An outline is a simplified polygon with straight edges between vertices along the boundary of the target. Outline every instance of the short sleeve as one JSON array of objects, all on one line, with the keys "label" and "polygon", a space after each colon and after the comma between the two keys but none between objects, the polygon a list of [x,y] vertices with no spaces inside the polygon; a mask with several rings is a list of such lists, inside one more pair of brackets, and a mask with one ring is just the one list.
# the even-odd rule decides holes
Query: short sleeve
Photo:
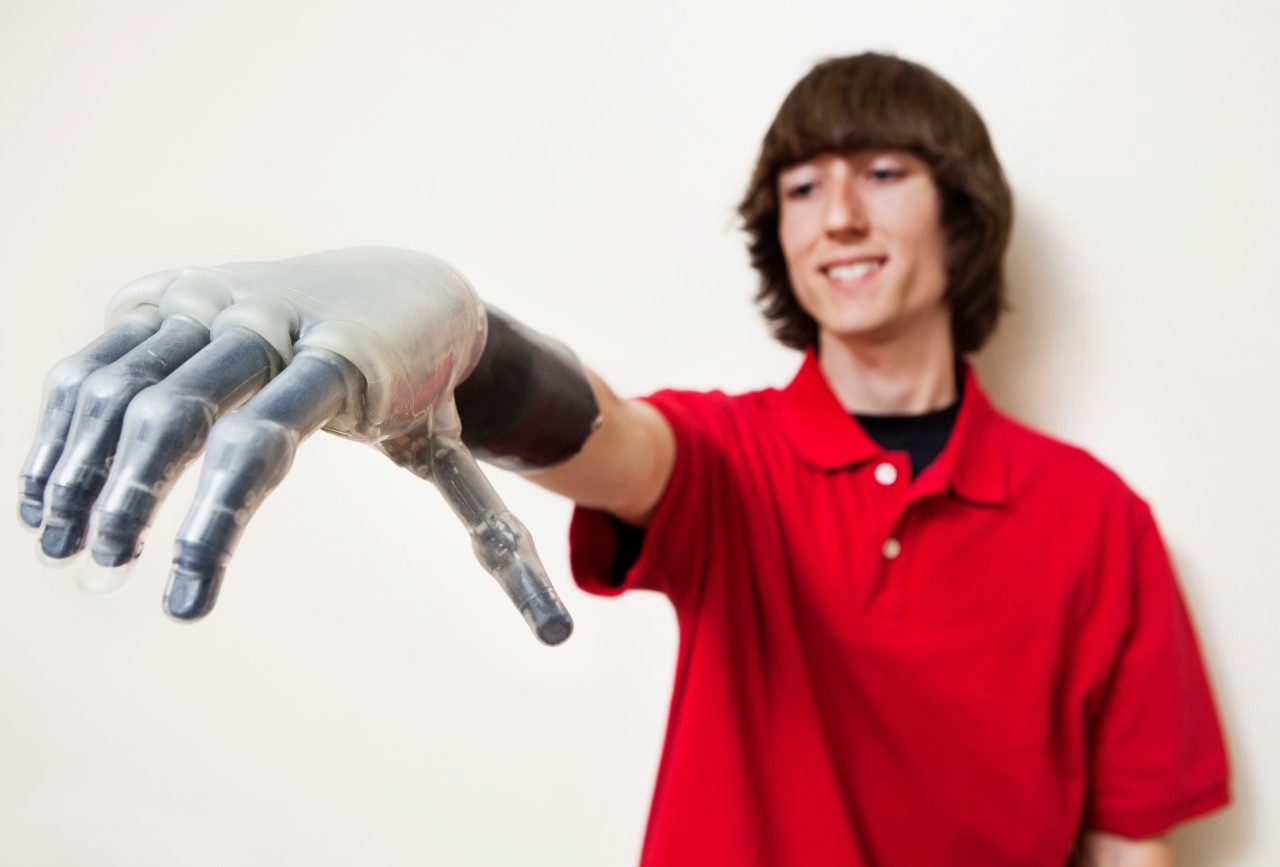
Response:
[{"label": "short sleeve", "polygon": [[1084,827],[1131,837],[1144,837],[1162,833],[1174,825],[1217,808],[1229,802],[1227,758],[1219,720],[1194,631],[1165,548],[1147,505],[1139,503],[1134,520],[1132,570],[1132,618],[1091,729],[1090,780]]},{"label": "short sleeve", "polygon": [[570,526],[570,563],[575,580],[585,591],[601,595],[616,595],[630,589],[649,589],[665,593],[677,603],[697,584],[707,567],[710,546],[717,540],[709,518],[717,488],[724,484],[728,397],[719,392],[661,391],[644,399],[661,412],[673,429],[676,447],[672,474],[647,527],[642,530],[625,525],[605,512],[580,506],[575,509]]}]

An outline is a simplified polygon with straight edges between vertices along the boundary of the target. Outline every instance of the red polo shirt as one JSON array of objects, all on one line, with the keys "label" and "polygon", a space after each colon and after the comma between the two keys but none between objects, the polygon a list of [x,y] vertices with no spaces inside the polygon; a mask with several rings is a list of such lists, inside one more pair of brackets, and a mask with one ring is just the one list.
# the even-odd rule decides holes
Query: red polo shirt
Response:
[{"label": "red polo shirt", "polygon": [[993,409],[970,370],[954,433],[937,461],[912,481],[906,454],[884,451],[840,408],[811,352],[791,386],[740,395],[663,391],[647,399],[672,423],[678,448],[672,477],[621,587],[614,580],[619,535],[601,512],[578,509],[571,528],[572,564],[581,587],[604,595],[641,587],[668,594],[679,618],[680,646],[667,735],[642,858],[643,865],[981,865],[1063,865],[1082,827],[1144,837],[1228,802],[1227,765],[1219,725],[1192,628],[1149,507],[1090,455],[1023,427]]}]

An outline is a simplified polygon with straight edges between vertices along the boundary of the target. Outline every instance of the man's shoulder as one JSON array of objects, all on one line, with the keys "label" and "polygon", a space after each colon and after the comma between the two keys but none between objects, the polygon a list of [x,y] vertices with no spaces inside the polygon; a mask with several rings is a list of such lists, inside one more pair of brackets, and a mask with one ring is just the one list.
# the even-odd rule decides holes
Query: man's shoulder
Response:
[{"label": "man's shoulder", "polygon": [[1037,428],[1025,421],[995,410],[990,432],[999,437],[1006,457],[1010,480],[1014,487],[1048,488],[1054,496],[1070,497],[1079,506],[1090,500],[1104,500],[1129,505],[1144,504],[1141,498],[1115,469],[1084,447]]}]

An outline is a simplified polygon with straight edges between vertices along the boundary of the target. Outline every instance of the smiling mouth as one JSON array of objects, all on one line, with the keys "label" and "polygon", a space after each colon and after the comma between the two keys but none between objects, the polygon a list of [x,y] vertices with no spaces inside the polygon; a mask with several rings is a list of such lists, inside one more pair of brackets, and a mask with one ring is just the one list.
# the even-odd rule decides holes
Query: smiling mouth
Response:
[{"label": "smiling mouth", "polygon": [[885,263],[885,259],[865,259],[854,262],[834,264],[819,269],[828,277],[837,282],[852,282],[861,280],[880,270]]}]

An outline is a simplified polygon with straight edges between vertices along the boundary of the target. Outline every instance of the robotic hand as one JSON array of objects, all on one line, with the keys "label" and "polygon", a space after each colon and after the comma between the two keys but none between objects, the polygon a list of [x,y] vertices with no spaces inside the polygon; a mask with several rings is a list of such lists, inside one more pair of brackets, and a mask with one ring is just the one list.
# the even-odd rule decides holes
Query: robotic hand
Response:
[{"label": "robotic hand", "polygon": [[352,248],[284,260],[165,271],[139,279],[121,289],[108,305],[108,333],[54,367],[46,381],[40,427],[20,479],[20,520],[40,532],[44,556],[65,560],[87,545],[100,570],[81,579],[90,592],[114,589],[137,554],[153,513],[182,469],[208,444],[195,501],[179,534],[164,603],[171,617],[198,620],[212,609],[230,556],[254,510],[287,473],[299,442],[319,428],[375,446],[400,465],[435,484],[471,534],[477,559],[498,581],[543,643],[557,645],[571,634],[572,621],[547,577],[527,530],[505,507],[462,440],[465,418],[468,443],[486,458],[524,469],[554,463],[574,454],[598,421],[598,411],[580,366],[567,350],[484,306],[465,279],[444,262],[423,254],[388,248]]}]

